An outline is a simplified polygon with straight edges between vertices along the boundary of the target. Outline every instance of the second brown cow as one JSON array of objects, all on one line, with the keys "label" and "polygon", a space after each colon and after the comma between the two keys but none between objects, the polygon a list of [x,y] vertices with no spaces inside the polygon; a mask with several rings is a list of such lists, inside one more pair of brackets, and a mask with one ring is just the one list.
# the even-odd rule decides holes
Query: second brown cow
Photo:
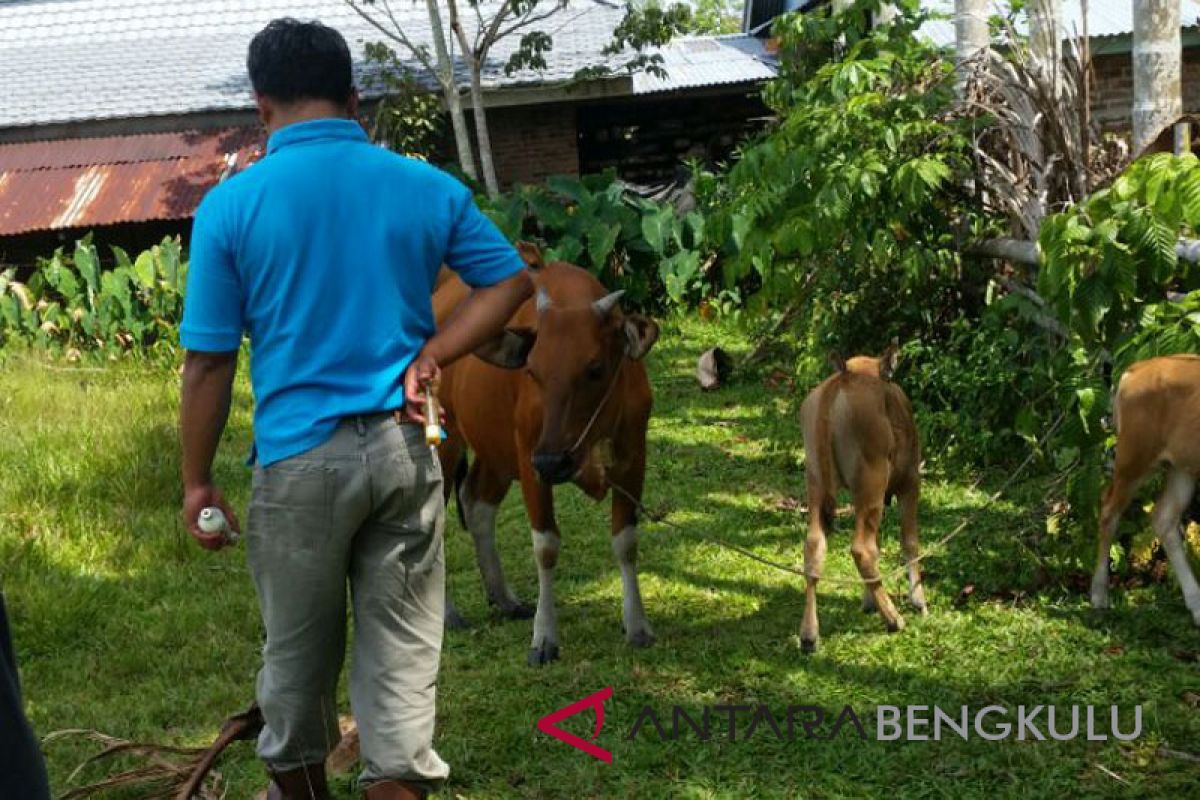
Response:
[{"label": "second brown cow", "polygon": [[[644,481],[647,427],[653,398],[642,359],[658,338],[658,325],[641,315],[624,313],[619,304],[620,292],[610,293],[586,270],[564,263],[544,264],[536,248],[521,246],[538,292],[512,317],[503,339],[444,370],[439,396],[446,412],[448,437],[439,452],[446,475],[454,475],[460,514],[474,539],[477,559],[489,600],[509,617],[529,616],[506,583],[495,544],[495,515],[512,482],[519,482],[529,518],[539,589],[528,661],[535,666],[557,659],[560,645],[554,597],[554,574],[560,550],[560,534],[554,512],[554,485],[573,482],[594,499],[602,499],[614,484],[611,518],[611,542],[623,583],[623,619],[626,639],[632,646],[648,646],[655,640],[642,603],[636,565],[638,542],[637,513]],[[450,315],[469,290],[455,277],[440,284],[433,301],[439,324]],[[468,450],[472,461],[464,475],[460,468]]]},{"label": "second brown cow", "polygon": [[845,487],[851,493],[856,519],[851,552],[864,585],[863,610],[878,610],[890,632],[899,630],[905,625],[884,587],[879,567],[878,534],[884,507],[893,495],[900,500],[902,547],[907,566],[911,602],[920,614],[926,611],[918,558],[917,508],[920,485],[919,473],[920,451],[910,404],[904,392],[890,380],[895,367],[897,351],[894,343],[881,358],[859,356],[838,364],[836,373],[816,387],[805,399],[800,412],[805,449],[809,527],[805,550],[806,599],[801,634],[801,647],[806,653],[815,650],[819,635],[816,592],[824,565],[827,536],[832,527],[838,490]]}]

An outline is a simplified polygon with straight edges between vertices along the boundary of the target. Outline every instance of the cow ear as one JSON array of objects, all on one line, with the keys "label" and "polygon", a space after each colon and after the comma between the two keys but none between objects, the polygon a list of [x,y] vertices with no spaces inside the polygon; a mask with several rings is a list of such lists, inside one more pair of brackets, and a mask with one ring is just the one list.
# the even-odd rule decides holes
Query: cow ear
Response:
[{"label": "cow ear", "polygon": [[640,360],[648,353],[659,337],[660,329],[656,322],[640,314],[628,314],[622,320],[622,329],[626,339],[626,355],[633,360]]},{"label": "cow ear", "polygon": [[489,364],[504,369],[519,369],[526,364],[528,356],[536,341],[536,332],[528,328],[507,328],[501,335],[486,343],[474,351],[474,355]]},{"label": "cow ear", "polygon": [[890,380],[894,374],[898,363],[898,359],[899,347],[898,340],[894,338],[889,345],[880,358],[880,378],[886,381]]},{"label": "cow ear", "polygon": [[524,241],[516,242],[516,248],[522,259],[530,269],[537,271],[545,266],[542,253],[540,249],[536,244]]}]

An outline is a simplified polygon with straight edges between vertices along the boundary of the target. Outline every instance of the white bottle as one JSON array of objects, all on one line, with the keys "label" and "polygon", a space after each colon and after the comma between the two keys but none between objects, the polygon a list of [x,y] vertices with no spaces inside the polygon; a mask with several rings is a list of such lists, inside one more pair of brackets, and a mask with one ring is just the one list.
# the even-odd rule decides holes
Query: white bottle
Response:
[{"label": "white bottle", "polygon": [[196,524],[202,532],[208,534],[221,534],[228,542],[235,543],[239,540],[238,534],[231,529],[225,516],[221,510],[213,505],[201,510]]}]

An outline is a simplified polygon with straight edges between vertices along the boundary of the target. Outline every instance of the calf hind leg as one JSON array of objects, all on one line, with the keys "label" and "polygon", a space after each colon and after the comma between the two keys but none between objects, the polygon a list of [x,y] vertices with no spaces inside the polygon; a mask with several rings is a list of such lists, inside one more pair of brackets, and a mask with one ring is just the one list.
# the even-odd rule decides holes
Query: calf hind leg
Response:
[{"label": "calf hind leg", "polygon": [[1090,600],[1094,609],[1105,609],[1109,607],[1109,557],[1112,541],[1118,529],[1121,517],[1128,506],[1138,486],[1151,467],[1142,454],[1118,441],[1113,478],[1103,497],[1099,524],[1097,561],[1090,588]]},{"label": "calf hind leg", "polygon": [[901,542],[909,586],[909,599],[916,612],[923,615],[928,612],[919,560],[919,541],[917,521],[919,490],[914,486],[902,493],[899,498],[901,514]]},{"label": "calf hind leg", "polygon": [[851,549],[856,566],[869,591],[873,596],[876,607],[882,617],[889,632],[900,631],[904,626],[904,622],[891,600],[883,584],[879,569],[878,533],[883,507],[883,492],[867,493],[860,492],[855,499],[856,517],[856,527]]},{"label": "calf hind leg", "polygon": [[815,652],[819,638],[819,623],[817,603],[817,585],[822,573],[826,554],[828,529],[832,527],[834,499],[810,485],[808,496],[809,512],[808,534],[805,545],[804,569],[805,573],[805,601],[800,636],[802,653]]},{"label": "calf hind leg", "polygon": [[1166,487],[1154,507],[1154,527],[1163,544],[1182,591],[1186,605],[1190,612],[1196,625],[1200,627],[1200,588],[1191,569],[1181,533],[1181,516],[1191,502],[1195,488],[1195,478],[1180,469],[1173,469],[1168,473]]}]

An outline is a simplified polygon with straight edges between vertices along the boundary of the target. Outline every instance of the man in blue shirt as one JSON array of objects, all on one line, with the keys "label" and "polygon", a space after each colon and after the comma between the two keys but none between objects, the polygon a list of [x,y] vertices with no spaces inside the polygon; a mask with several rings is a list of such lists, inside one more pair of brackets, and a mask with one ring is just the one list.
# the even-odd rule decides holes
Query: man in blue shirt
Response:
[{"label": "man in blue shirt", "polygon": [[[247,559],[260,601],[267,640],[256,692],[266,723],[257,748],[272,777],[272,798],[327,798],[323,762],[339,738],[335,700],[346,640],[346,585],[350,587],[356,629],[349,692],[359,730],[367,798],[421,798],[444,780],[449,770],[432,747],[436,679],[441,646],[444,578],[442,475],[423,437],[423,387],[437,381],[440,368],[491,340],[532,290],[519,255],[475,206],[470,190],[443,172],[370,144],[357,121],[349,48],[336,30],[286,19],[269,24],[250,44],[248,66],[262,120],[270,135],[264,159],[210,191],[195,214],[181,342],[186,349],[181,412],[185,520],[202,547],[219,550],[228,539],[201,531],[196,524],[201,509],[216,505],[237,528],[237,518],[211,480],[211,465],[227,417],[239,346],[248,333],[254,397],[255,464],[247,533]],[[430,296],[443,263],[476,289],[449,324],[436,332]]]}]

